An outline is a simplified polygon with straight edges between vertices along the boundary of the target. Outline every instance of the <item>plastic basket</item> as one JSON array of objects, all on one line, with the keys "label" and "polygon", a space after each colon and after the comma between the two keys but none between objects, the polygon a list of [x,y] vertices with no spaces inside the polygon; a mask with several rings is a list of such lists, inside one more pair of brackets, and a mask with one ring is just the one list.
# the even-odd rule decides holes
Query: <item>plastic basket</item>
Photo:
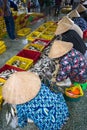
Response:
[{"label": "plastic basket", "polygon": [[50,40],[39,39],[35,39],[33,42],[33,43],[43,45],[46,47],[50,44]]},{"label": "plastic basket", "polygon": [[[31,67],[33,66],[33,60],[27,58],[21,57],[20,56],[14,56],[6,62],[6,64],[11,65],[24,70],[28,70]],[[16,66],[15,63],[17,63]],[[18,62],[18,63],[17,63]],[[18,64],[18,65],[17,65]]]},{"label": "plastic basket", "polygon": [[51,36],[44,34],[43,34],[38,37],[46,40],[51,40],[55,37],[52,35]]},{"label": "plastic basket", "polygon": [[26,39],[32,42],[33,41],[40,35],[37,35],[37,34],[33,32],[29,35],[27,35]]},{"label": "plastic basket", "polygon": [[[79,101],[77,100],[81,98],[80,97],[84,95],[82,89],[80,85],[79,84],[72,87],[68,88],[65,89],[65,98],[70,100],[71,101]],[[80,90],[79,91],[79,93],[77,93],[78,91],[76,89]]]},{"label": "plastic basket", "polygon": [[40,27],[35,30],[39,32],[41,33],[47,28],[43,27],[40,26]]},{"label": "plastic basket", "polygon": [[20,30],[17,32],[17,35],[21,36],[25,36],[29,34],[31,30],[30,28],[24,28]]},{"label": "plastic basket", "polygon": [[4,47],[1,51],[0,49],[0,54],[4,53],[6,51],[6,47]]},{"label": "plastic basket", "polygon": [[24,48],[25,49],[36,51],[42,52],[44,50],[45,46],[44,45],[29,43],[31,44],[27,44]]},{"label": "plastic basket", "polygon": [[36,62],[40,57],[41,53],[36,51],[28,50],[23,49],[23,50],[18,53],[17,56],[28,58],[33,60],[34,62],[35,64]]},{"label": "plastic basket", "polygon": [[45,31],[49,31],[54,32],[56,31],[56,27],[52,28],[54,27],[50,27]]},{"label": "plastic basket", "polygon": [[3,101],[2,92],[2,87],[0,87],[0,111],[1,109],[1,105]]},{"label": "plastic basket", "polygon": [[[25,71],[22,69],[10,65],[5,64],[2,68],[0,68],[0,78],[3,78],[3,79],[8,79],[11,74],[18,71]],[[5,72],[5,75],[4,75]],[[9,72],[9,71],[11,71]],[[10,72],[12,72],[10,73]]]},{"label": "plastic basket", "polygon": [[38,30],[43,31],[47,28],[46,27],[42,25],[40,26],[39,26]]},{"label": "plastic basket", "polygon": [[4,41],[0,41],[0,48],[4,43]]},{"label": "plastic basket", "polygon": [[79,85],[81,86],[82,90],[86,90],[87,88],[87,82],[83,83],[74,82],[73,84],[76,85],[80,84]]},{"label": "plastic basket", "polygon": [[54,32],[47,30],[43,32],[45,33],[43,34],[48,35],[55,35]]},{"label": "plastic basket", "polygon": [[83,38],[84,40],[87,39],[87,30],[83,31]]},{"label": "plastic basket", "polygon": [[6,80],[2,78],[0,78],[0,87],[3,86]]},{"label": "plastic basket", "polygon": [[64,97],[66,101],[74,102],[78,102],[81,98],[82,97],[76,98],[71,98],[67,96],[64,94]]},{"label": "plastic basket", "polygon": [[1,78],[0,79],[0,108],[1,110],[1,105],[3,101],[2,92],[2,87],[4,84],[6,80],[5,80]]}]

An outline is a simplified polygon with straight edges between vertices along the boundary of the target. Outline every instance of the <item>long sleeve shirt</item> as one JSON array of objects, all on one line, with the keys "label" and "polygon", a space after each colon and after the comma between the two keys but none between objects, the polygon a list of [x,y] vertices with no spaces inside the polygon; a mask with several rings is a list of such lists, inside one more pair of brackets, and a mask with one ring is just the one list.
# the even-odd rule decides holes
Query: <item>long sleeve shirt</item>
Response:
[{"label": "long sleeve shirt", "polygon": [[70,81],[82,83],[86,82],[87,78],[87,62],[84,56],[78,51],[74,49],[71,50],[71,51],[66,54],[66,55],[61,58],[59,63],[60,65],[56,80],[59,82],[65,80],[63,79],[67,79],[68,77],[72,80]]},{"label": "long sleeve shirt", "polygon": [[61,128],[64,124],[68,118],[69,114],[67,105],[66,104],[63,96],[62,93],[57,93],[57,94],[51,91],[46,85],[42,84],[41,87],[40,91],[39,92],[35,98],[34,98],[30,101],[23,104],[18,105],[16,106],[17,110],[18,119],[18,123],[20,127],[25,127],[23,126],[27,125],[28,118],[33,120],[36,125],[39,129],[40,130],[60,130]]}]

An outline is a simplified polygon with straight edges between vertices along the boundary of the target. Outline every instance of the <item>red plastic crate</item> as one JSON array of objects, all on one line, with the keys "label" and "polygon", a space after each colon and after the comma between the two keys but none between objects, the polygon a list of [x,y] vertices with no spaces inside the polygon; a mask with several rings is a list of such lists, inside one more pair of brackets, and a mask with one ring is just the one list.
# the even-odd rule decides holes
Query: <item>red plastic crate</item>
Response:
[{"label": "red plastic crate", "polygon": [[35,64],[36,62],[40,57],[41,55],[41,52],[30,50],[23,49],[23,50],[18,53],[17,56],[18,56],[31,59],[34,61]]},{"label": "red plastic crate", "polygon": [[45,48],[49,45],[51,41],[49,40],[42,39],[38,38],[39,39],[35,39],[32,43],[35,43],[40,44],[39,41],[44,42],[44,44],[42,44],[46,47]]},{"label": "red plastic crate", "polygon": [[87,39],[87,30],[83,31],[83,38],[84,40]]},{"label": "red plastic crate", "polygon": [[[16,67],[5,64],[1,69],[0,67],[0,74],[5,71],[8,70],[12,70],[12,69],[16,71],[25,71],[21,69]],[[6,79],[6,78],[0,76],[1,78]]]}]

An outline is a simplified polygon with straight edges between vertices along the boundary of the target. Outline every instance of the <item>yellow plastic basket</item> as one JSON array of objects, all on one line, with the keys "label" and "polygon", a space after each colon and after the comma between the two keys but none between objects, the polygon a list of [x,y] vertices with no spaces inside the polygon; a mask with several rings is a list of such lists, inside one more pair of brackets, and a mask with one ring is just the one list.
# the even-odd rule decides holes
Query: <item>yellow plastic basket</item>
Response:
[{"label": "yellow plastic basket", "polygon": [[2,49],[4,50],[0,50],[0,54],[4,53],[6,51],[6,47],[4,48]]},{"label": "yellow plastic basket", "polygon": [[0,48],[3,44],[4,46],[4,41],[0,41]]},{"label": "yellow plastic basket", "polygon": [[1,78],[0,79],[0,108],[1,110],[1,105],[3,101],[2,92],[2,87],[4,84],[6,80],[5,80]]},{"label": "yellow plastic basket", "polygon": [[0,108],[1,110],[1,105],[3,100],[2,93],[2,87],[0,87]]},{"label": "yellow plastic basket", "polygon": [[42,34],[38,37],[46,40],[52,40],[54,37],[54,35],[47,35],[43,33],[44,34]]},{"label": "yellow plastic basket", "polygon": [[[29,68],[33,66],[33,60],[26,58],[18,56],[14,56],[6,62],[6,64],[14,66],[18,68],[20,68],[24,70],[28,70]],[[18,62],[21,63],[17,66],[15,66],[15,61],[16,63]]]},{"label": "yellow plastic basket", "polygon": [[[37,44],[29,43],[31,44],[27,44],[24,48],[25,49],[37,51],[42,52],[45,47],[44,45]],[[35,49],[30,49],[33,47]]]},{"label": "yellow plastic basket", "polygon": [[1,54],[6,51],[6,46],[3,44],[0,48],[0,54]]},{"label": "yellow plastic basket", "polygon": [[42,33],[38,31],[36,30],[32,32],[37,36],[41,34]]},{"label": "yellow plastic basket", "polygon": [[[70,98],[78,98],[84,95],[83,93],[83,91],[80,85],[78,85],[68,88],[65,89],[65,95]],[[78,89],[79,90],[79,94],[76,94],[76,92],[74,92],[75,91],[75,89]],[[73,92],[74,92],[74,93]]]},{"label": "yellow plastic basket", "polygon": [[29,36],[28,34],[26,38],[28,38],[26,39],[32,42],[33,41],[37,38],[38,38],[39,35],[35,34],[37,33],[32,32]]},{"label": "yellow plastic basket", "polygon": [[30,28],[22,28],[24,29],[20,29],[17,33],[17,35],[21,36],[25,36],[29,34],[31,30]]},{"label": "yellow plastic basket", "polygon": [[46,30],[48,31],[55,32],[56,31],[56,27],[50,27]]}]

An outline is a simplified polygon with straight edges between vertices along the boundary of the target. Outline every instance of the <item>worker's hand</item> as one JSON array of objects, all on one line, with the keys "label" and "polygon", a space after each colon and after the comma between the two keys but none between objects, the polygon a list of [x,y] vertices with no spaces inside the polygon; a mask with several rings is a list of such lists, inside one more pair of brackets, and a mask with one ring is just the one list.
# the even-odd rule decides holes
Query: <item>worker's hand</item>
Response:
[{"label": "worker's hand", "polygon": [[52,82],[56,82],[56,78],[53,77],[51,80]]},{"label": "worker's hand", "polygon": [[52,75],[53,77],[57,77],[56,76],[58,73],[59,65],[57,65],[55,70]]}]

